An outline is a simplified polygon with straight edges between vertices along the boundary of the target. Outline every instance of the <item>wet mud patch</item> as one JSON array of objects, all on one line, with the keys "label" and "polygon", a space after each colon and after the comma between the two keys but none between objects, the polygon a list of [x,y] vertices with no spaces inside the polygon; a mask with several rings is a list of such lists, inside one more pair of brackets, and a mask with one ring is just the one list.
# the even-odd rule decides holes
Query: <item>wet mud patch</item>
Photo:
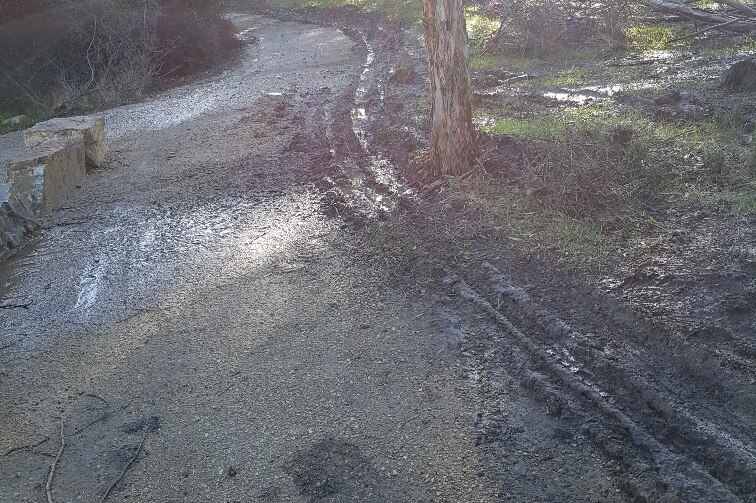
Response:
[{"label": "wet mud patch", "polygon": [[297,453],[286,468],[301,495],[313,502],[326,501],[358,501],[380,503],[386,502],[385,487],[378,471],[357,445],[346,441],[334,438],[326,438],[306,450]]}]

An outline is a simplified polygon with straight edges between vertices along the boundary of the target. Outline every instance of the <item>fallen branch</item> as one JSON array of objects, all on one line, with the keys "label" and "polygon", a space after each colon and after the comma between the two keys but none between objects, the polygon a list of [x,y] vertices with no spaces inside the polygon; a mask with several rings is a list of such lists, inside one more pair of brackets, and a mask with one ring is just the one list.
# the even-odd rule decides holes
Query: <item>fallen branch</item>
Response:
[{"label": "fallen branch", "polygon": [[30,301],[30,302],[23,304],[0,304],[0,309],[8,310],[15,309],[27,309],[34,303]]},{"label": "fallen branch", "polygon": [[734,19],[724,23],[713,25],[708,27],[683,36],[672,39],[666,42],[666,46],[667,45],[694,37],[705,33],[714,30],[720,29],[736,23],[740,21],[739,19]]},{"label": "fallen branch", "polygon": [[103,503],[121,479],[122,479],[126,472],[138,457],[145,442],[148,429],[146,425],[143,431],[143,435],[140,443],[134,455],[128,462],[123,469],[118,477],[108,488],[102,497],[99,501],[99,503]]},{"label": "fallen branch", "polygon": [[53,503],[52,492],[52,484],[55,471],[58,463],[66,446],[64,433],[63,428],[63,420],[61,416],[60,421],[60,426],[61,446],[53,462],[50,467],[50,470],[47,482],[45,487],[48,503]]},{"label": "fallen branch", "polygon": [[752,19],[746,18],[736,18],[698,9],[693,8],[685,4],[672,0],[640,0],[653,9],[661,12],[678,15],[697,22],[720,25],[720,29],[741,33],[747,33],[752,31],[756,31],[756,18]]},{"label": "fallen branch", "polygon": [[110,418],[115,414],[124,410],[131,405],[132,401],[129,401],[126,405],[114,411],[109,411],[104,413],[97,417],[86,425],[77,429],[73,432],[72,436],[76,436],[83,432],[95,424]]}]

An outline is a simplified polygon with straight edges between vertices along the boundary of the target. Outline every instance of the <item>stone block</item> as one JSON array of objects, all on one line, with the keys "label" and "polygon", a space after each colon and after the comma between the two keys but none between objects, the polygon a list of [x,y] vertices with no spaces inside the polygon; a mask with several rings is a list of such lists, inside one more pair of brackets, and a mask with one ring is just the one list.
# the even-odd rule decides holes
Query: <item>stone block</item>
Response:
[{"label": "stone block", "polygon": [[42,122],[24,131],[24,143],[29,148],[37,147],[50,140],[62,140],[78,142],[83,142],[85,147],[86,163],[88,168],[96,168],[101,166],[104,161],[107,151],[104,128],[104,119],[100,117],[81,116],[79,117],[57,118]]},{"label": "stone block", "polygon": [[10,185],[9,191],[10,199],[21,201],[24,206],[30,208],[34,215],[45,216],[61,206],[67,197],[86,176],[85,157],[85,147],[83,141],[48,140],[41,145],[28,151],[8,168],[6,176]]}]

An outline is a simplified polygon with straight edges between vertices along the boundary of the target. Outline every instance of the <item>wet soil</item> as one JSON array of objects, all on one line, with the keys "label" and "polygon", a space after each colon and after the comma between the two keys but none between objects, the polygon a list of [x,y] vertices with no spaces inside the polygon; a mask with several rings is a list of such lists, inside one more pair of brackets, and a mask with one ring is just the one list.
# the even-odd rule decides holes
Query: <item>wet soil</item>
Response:
[{"label": "wet soil", "polygon": [[[558,418],[569,434],[582,433],[578,445],[589,443],[616,464],[613,473],[624,497],[639,501],[752,501],[756,492],[756,372],[753,307],[756,282],[753,215],[735,215],[725,207],[690,201],[665,207],[654,215],[666,228],[640,247],[622,250],[600,262],[578,262],[547,245],[532,247],[496,234],[455,191],[412,183],[414,172],[399,170],[398,211],[370,229],[366,241],[391,265],[396,282],[419,274],[426,278],[429,271],[457,297],[468,301],[488,316],[497,328],[480,331],[462,347],[480,396],[478,444],[505,487],[512,487],[512,465],[522,460],[508,449],[509,433],[502,429],[501,402],[508,384],[519,383],[521,393],[544,404],[547,416]],[[427,85],[422,47],[398,25],[360,22],[358,16],[340,12],[354,26],[358,26],[374,52],[373,67],[364,79],[359,127],[375,162],[406,168],[410,152],[425,141],[423,100]],[[714,75],[733,58],[711,57],[684,61],[666,59],[659,73],[664,86],[684,74],[693,81],[702,74]],[[712,103],[698,102],[705,111],[738,104],[741,96],[717,96]],[[510,163],[516,156],[504,159],[503,169],[517,169]]]},{"label": "wet soil", "polygon": [[[654,215],[666,228],[638,248],[621,250],[601,261],[578,261],[546,243],[524,243],[502,236],[457,192],[441,187],[429,192],[420,189],[422,203],[406,205],[407,212],[375,233],[394,242],[410,241],[393,259],[411,272],[436,267],[441,281],[489,316],[499,329],[478,335],[467,351],[479,359],[470,366],[496,386],[517,378],[523,392],[543,402],[548,416],[558,417],[570,432],[578,431],[617,464],[617,473],[624,496],[639,501],[753,501],[756,493],[756,352],[754,241],[756,224],[752,215],[735,216],[725,208],[706,206],[693,201],[665,208]],[[406,161],[399,136],[384,142],[386,123],[406,139],[423,142],[422,114],[407,114],[391,102],[417,103],[425,93],[422,54],[405,38],[391,64],[384,65],[384,102],[374,110],[382,119],[372,124],[373,146],[400,165]],[[491,437],[485,449],[497,462],[501,479],[507,480],[511,452],[502,447],[508,434],[499,430],[499,402],[483,408],[481,422]],[[517,171],[517,142],[510,139],[494,172]],[[697,70],[717,74],[722,58],[693,63]],[[410,82],[390,78],[412,67],[419,77]],[[681,72],[682,62],[666,66],[668,76]],[[711,109],[725,102],[726,97],[718,97]]]},{"label": "wet soil", "polygon": [[[107,112],[112,155],[108,167],[91,175],[65,208],[53,215],[34,244],[0,268],[0,303],[13,308],[0,310],[0,501],[43,500],[52,462],[60,448],[61,423],[66,445],[51,479],[54,501],[98,501],[116,480],[109,501],[754,501],[754,354],[742,355],[730,369],[720,356],[736,354],[711,330],[707,345],[689,342],[664,324],[671,316],[650,317],[592,276],[560,266],[548,255],[534,254],[459,226],[465,215],[446,194],[425,193],[402,180],[399,170],[424,139],[423,115],[414,111],[424,91],[422,49],[395,26],[342,10],[272,14],[323,23],[319,26],[244,14],[234,17],[239,29],[259,39],[239,65],[212,80],[174,90],[154,100]],[[416,68],[417,78],[390,78],[408,65]],[[739,318],[744,341],[753,322],[749,315]]]}]

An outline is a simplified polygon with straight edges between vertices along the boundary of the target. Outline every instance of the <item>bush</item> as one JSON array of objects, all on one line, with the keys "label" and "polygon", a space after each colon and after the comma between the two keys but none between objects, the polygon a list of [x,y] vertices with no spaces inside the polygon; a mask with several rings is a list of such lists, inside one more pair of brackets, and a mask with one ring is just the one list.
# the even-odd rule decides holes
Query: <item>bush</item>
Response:
[{"label": "bush", "polygon": [[230,22],[221,17],[223,3],[208,0],[172,1],[89,0],[80,2],[50,4],[27,0],[2,5],[3,20],[0,30],[0,109],[13,114],[29,113],[33,110],[62,114],[119,104],[138,99],[148,92],[165,86],[167,82],[206,70],[228,59],[240,46]]},{"label": "bush", "polygon": [[627,26],[631,11],[631,3],[626,0],[613,0],[609,2],[599,2],[592,0],[511,0],[499,5],[496,13],[502,20],[502,27],[485,47],[488,52],[497,51],[515,53],[519,56],[544,57],[563,55],[566,49],[576,48],[609,51],[625,46],[627,42],[626,34]]},{"label": "bush", "polygon": [[218,8],[218,2],[196,0],[187,2],[175,0],[164,6],[158,21],[157,34],[159,44],[172,47],[162,58],[163,77],[184,77],[210,69],[239,49],[240,43],[235,36],[234,26],[230,21],[219,18],[215,13]]}]

